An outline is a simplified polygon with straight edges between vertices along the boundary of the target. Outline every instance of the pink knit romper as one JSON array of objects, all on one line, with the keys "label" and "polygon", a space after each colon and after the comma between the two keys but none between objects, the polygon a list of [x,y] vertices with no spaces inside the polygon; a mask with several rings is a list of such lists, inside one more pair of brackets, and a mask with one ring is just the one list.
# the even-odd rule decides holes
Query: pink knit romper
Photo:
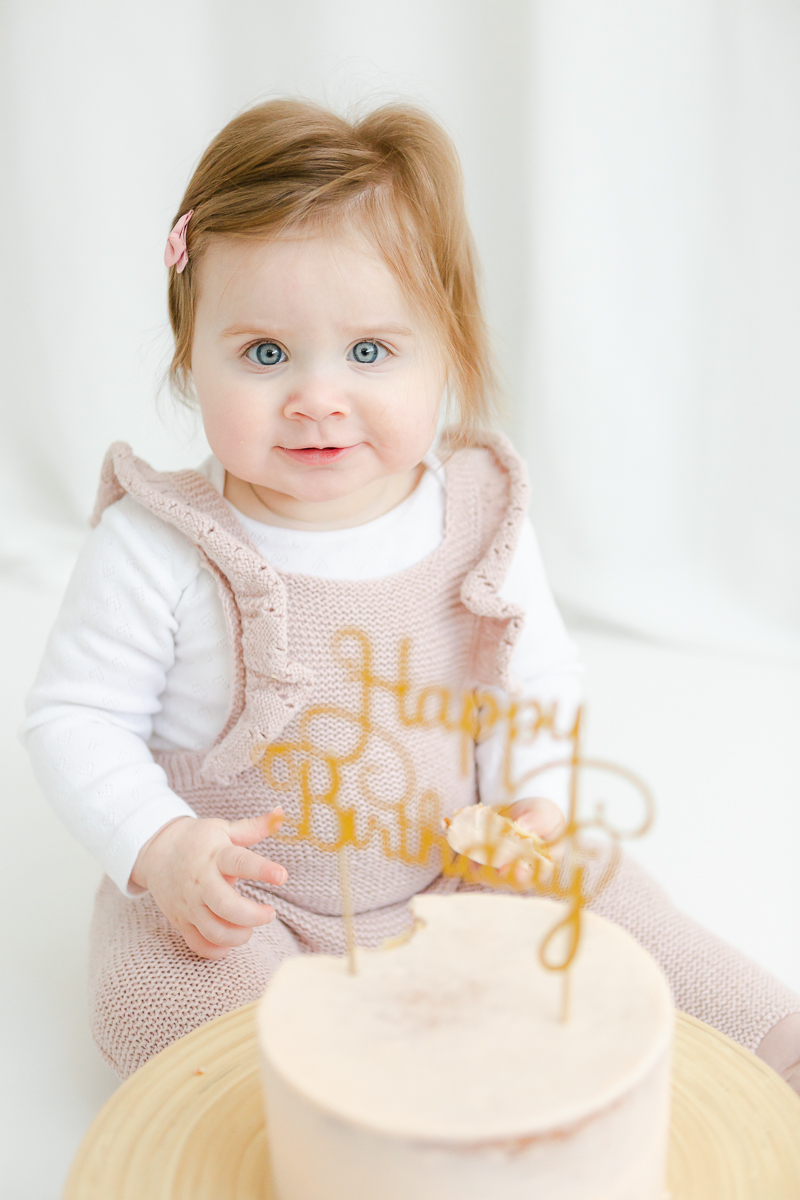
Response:
[{"label": "pink knit romper", "polygon": [[[99,888],[90,937],[90,1007],[93,1033],[105,1058],[123,1078],[177,1038],[217,1016],[259,997],[282,958],[301,952],[344,953],[345,946],[338,837],[345,821],[362,843],[347,850],[357,942],[372,947],[409,926],[408,900],[420,891],[451,892],[458,882],[441,874],[436,854],[416,854],[413,831],[429,821],[433,804],[445,815],[476,801],[474,746],[441,722],[450,700],[477,686],[507,687],[507,668],[523,615],[499,596],[528,503],[523,464],[504,438],[486,435],[483,446],[457,451],[447,459],[446,519],[443,543],[420,563],[389,577],[353,582],[281,573],[263,559],[220,494],[197,472],[158,473],[117,443],[106,457],[94,519],[126,493],[195,543],[218,584],[234,652],[233,702],[224,729],[208,751],[153,752],[171,786],[202,817],[254,817],[281,805],[287,815],[283,830],[253,849],[286,866],[289,878],[281,889],[241,880],[239,891],[274,907],[278,916],[220,961],[205,960],[191,952],[148,895],[128,899],[106,877]],[[595,902],[595,910],[621,924],[655,955],[671,981],[677,1005],[753,1049],[781,1016],[800,1010],[800,999],[764,971],[683,916],[640,868],[627,858],[611,885]]]}]

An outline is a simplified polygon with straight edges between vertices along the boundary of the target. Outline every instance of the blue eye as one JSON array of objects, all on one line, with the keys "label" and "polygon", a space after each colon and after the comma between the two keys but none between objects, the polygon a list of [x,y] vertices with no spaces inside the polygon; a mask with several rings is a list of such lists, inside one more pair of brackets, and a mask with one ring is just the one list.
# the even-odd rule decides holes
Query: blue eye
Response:
[{"label": "blue eye", "polygon": [[246,357],[252,362],[258,365],[265,366],[273,366],[278,364],[286,359],[286,355],[279,345],[273,342],[263,342],[247,348]]},{"label": "blue eye", "polygon": [[381,344],[375,341],[367,340],[357,342],[348,353],[348,358],[360,364],[372,364],[385,358],[388,352]]}]

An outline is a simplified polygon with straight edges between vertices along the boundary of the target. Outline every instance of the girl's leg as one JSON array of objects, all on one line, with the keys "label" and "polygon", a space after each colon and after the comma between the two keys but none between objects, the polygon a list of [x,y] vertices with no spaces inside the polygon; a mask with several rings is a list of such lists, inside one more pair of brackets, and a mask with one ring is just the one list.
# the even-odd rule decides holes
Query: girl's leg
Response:
[{"label": "girl's leg", "polygon": [[272,974],[283,959],[300,951],[295,937],[279,919],[255,929],[249,943],[231,950],[223,960],[210,961],[191,952],[148,894],[134,901],[124,897],[110,880],[104,879],[98,892],[90,935],[89,992],[91,1029],[103,1056],[123,1079],[166,1046],[207,1021],[260,997]]},{"label": "girl's leg", "polygon": [[671,985],[676,1006],[681,1010],[713,1026],[753,1052],[764,1037],[785,1015],[800,1012],[800,997],[768,972],[690,919],[674,907],[664,891],[631,858],[623,857],[619,871],[608,887],[591,906],[592,911],[619,924],[652,954],[662,967]]}]

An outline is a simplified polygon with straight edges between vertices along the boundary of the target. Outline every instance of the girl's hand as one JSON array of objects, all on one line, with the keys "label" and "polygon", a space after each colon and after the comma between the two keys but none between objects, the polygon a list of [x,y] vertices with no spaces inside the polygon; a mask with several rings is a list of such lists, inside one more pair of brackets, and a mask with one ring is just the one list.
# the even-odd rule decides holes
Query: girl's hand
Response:
[{"label": "girl's hand", "polygon": [[502,810],[503,815],[516,822],[526,829],[536,834],[551,845],[559,840],[566,824],[565,818],[556,804],[548,799],[539,798],[521,800]]},{"label": "girl's hand", "polygon": [[180,818],[161,829],[140,851],[131,875],[134,884],[149,891],[168,920],[181,934],[189,948],[205,959],[221,959],[229,953],[230,948],[244,944],[251,938],[254,927],[268,923],[276,916],[273,908],[242,896],[233,889],[232,882],[238,878],[256,880],[278,886],[285,882],[287,875],[285,868],[248,849],[252,845],[275,833],[283,822],[283,810],[278,808],[259,817],[239,820]]},{"label": "girl's hand", "polygon": [[[524,829],[536,834],[547,843],[548,853],[554,862],[559,862],[563,855],[563,846],[558,843],[567,822],[555,802],[542,798],[533,798],[519,801],[503,810],[503,815],[514,821]],[[533,870],[529,864],[519,861],[513,868],[517,886],[530,887],[533,881]],[[509,867],[501,869],[500,874],[513,869]],[[548,879],[550,875],[545,875],[544,882]]]}]

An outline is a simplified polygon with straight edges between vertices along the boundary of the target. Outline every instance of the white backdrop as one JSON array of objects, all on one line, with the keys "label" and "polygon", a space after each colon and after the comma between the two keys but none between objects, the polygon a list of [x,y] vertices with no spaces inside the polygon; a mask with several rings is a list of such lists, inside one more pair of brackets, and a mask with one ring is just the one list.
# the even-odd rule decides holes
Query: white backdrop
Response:
[{"label": "white backdrop", "polygon": [[81,536],[105,446],[120,437],[161,468],[194,463],[203,454],[202,441],[166,394],[154,403],[167,355],[163,240],[191,167],[213,133],[241,107],[273,94],[298,92],[339,106],[400,96],[421,101],[445,122],[462,152],[474,227],[484,263],[488,309],[509,392],[511,427],[533,470],[534,513],[556,592],[574,616],[656,637],[800,657],[800,492],[795,464],[800,444],[798,325],[800,314],[800,9],[795,0],[375,0],[116,0],[4,0],[0,49],[1,162],[0,557],[11,575],[59,583]]},{"label": "white backdrop", "polygon": [[518,417],[535,471],[536,511],[557,591],[574,609],[618,627],[689,642],[800,656],[800,341],[800,5],[791,0],[549,0],[535,6],[531,153],[533,237],[529,288],[533,363]]}]

